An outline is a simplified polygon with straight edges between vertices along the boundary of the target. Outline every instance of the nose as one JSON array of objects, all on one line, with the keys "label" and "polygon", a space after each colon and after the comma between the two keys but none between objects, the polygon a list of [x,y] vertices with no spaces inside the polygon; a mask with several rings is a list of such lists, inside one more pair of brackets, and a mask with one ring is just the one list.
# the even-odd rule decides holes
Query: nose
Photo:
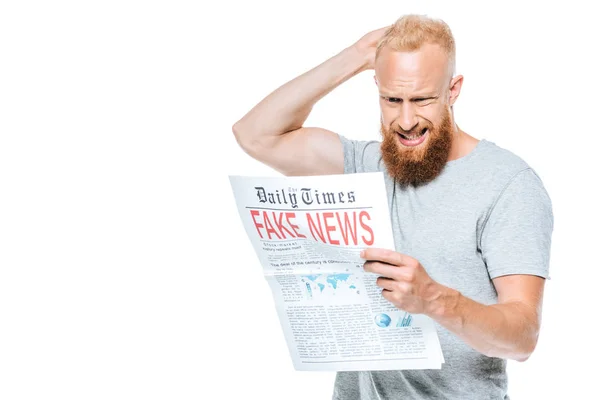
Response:
[{"label": "nose", "polygon": [[416,114],[410,104],[406,104],[409,102],[405,102],[402,107],[398,121],[400,128],[406,132],[410,131],[418,125],[418,120]]}]

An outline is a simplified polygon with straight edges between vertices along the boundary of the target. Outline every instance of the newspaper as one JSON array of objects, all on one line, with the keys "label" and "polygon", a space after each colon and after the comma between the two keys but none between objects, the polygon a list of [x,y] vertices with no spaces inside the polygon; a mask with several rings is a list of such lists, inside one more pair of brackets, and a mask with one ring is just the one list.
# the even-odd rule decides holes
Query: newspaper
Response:
[{"label": "newspaper", "polygon": [[294,177],[252,177],[230,176],[230,181],[243,225],[257,255],[273,294],[277,311],[295,370],[328,371],[389,370],[410,369],[439,369],[444,361],[435,325],[429,317],[421,314],[413,315],[397,308],[385,299],[376,283],[377,275],[364,271],[360,251],[368,247],[395,249],[383,174],[378,172],[340,175]]}]

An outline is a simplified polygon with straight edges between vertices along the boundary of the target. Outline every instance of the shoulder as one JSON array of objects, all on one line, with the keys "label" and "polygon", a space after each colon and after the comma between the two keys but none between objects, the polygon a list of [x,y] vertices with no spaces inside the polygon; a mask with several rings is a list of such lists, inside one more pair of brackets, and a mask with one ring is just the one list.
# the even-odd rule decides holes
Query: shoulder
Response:
[{"label": "shoulder", "polygon": [[522,226],[533,222],[532,230],[536,229],[543,225],[551,228],[553,224],[553,208],[552,201],[544,184],[538,172],[520,156],[511,151],[501,147],[492,142],[487,142],[481,156],[486,161],[481,163],[481,178],[487,186],[493,188],[489,192],[487,211],[483,222],[483,226],[490,225],[489,220],[503,221],[514,228],[516,224]]},{"label": "shoulder", "polygon": [[341,141],[343,145],[344,161],[344,173],[378,172],[383,170],[383,162],[381,154],[381,142],[376,140],[358,140],[350,139],[342,135],[339,135]]},{"label": "shoulder", "polygon": [[470,173],[472,178],[471,182],[475,187],[484,188],[488,188],[487,192],[492,196],[490,200],[497,200],[499,196],[511,186],[513,190],[520,190],[525,192],[536,191],[540,191],[547,195],[542,179],[536,170],[522,157],[515,152],[502,147],[491,141],[483,139],[481,144],[481,148],[478,154],[476,163]]},{"label": "shoulder", "polygon": [[484,210],[481,221],[484,227],[493,212],[497,215],[501,213],[511,214],[520,213],[520,217],[526,218],[521,211],[530,209],[534,207],[541,207],[545,209],[548,215],[552,215],[552,207],[551,200],[540,175],[526,160],[515,152],[500,146],[493,142],[483,139],[477,154],[476,160],[463,178],[471,188],[470,194],[482,202]]},{"label": "shoulder", "polygon": [[493,181],[501,183],[507,183],[520,173],[526,170],[532,169],[530,165],[520,156],[514,152],[498,145],[494,142],[483,139],[479,165],[482,176]]}]

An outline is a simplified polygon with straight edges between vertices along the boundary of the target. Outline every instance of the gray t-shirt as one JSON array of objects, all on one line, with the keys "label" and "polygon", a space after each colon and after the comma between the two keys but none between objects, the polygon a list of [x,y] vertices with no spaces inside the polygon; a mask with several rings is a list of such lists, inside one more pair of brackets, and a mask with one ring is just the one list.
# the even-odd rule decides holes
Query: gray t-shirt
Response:
[{"label": "gray t-shirt", "polygon": [[[424,186],[403,188],[388,175],[382,158],[379,141],[353,141],[340,135],[344,150],[344,173],[353,173],[383,171],[386,185],[396,251],[417,258],[434,281],[457,290],[465,296],[483,304],[497,304],[497,294],[491,278],[509,274],[529,274],[549,278],[549,259],[554,220],[551,201],[537,173],[520,157],[488,140],[482,139],[469,154],[447,163],[439,176]],[[369,399],[373,400],[446,399],[475,400],[494,399],[509,400],[505,359],[486,356],[473,349],[454,334],[435,322],[445,360],[441,370],[409,370],[337,372],[333,392],[333,400]]]}]

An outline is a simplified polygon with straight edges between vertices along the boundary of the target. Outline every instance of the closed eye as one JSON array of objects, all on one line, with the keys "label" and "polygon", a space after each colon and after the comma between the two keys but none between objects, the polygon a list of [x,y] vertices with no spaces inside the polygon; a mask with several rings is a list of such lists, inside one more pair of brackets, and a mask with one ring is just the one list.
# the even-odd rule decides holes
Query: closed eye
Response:
[{"label": "closed eye", "polygon": [[[391,97],[386,97],[382,96],[382,98],[386,101],[390,103],[399,103],[403,102],[403,99],[399,98]],[[425,98],[415,98],[411,99],[412,102],[421,103],[421,104],[427,101],[433,100],[437,98],[438,97],[429,97]]]}]

